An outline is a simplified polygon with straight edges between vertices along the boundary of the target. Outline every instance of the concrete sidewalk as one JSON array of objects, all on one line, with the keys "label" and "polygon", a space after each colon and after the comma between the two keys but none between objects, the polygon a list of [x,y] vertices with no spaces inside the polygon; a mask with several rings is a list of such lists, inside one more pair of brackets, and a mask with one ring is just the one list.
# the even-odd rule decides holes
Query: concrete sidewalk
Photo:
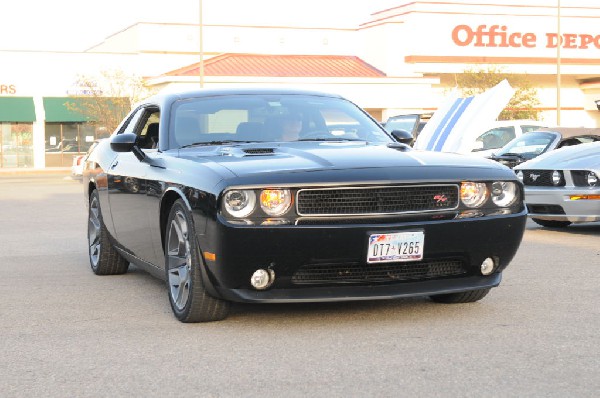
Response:
[{"label": "concrete sidewalk", "polygon": [[56,176],[71,177],[71,167],[54,167],[52,168],[39,169],[29,168],[0,168],[0,178],[9,177],[35,177],[52,176]]}]

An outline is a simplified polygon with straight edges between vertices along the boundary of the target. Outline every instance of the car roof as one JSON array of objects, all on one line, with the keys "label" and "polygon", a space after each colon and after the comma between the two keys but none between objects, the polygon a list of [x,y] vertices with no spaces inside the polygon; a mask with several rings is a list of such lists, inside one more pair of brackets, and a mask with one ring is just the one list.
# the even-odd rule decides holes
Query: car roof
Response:
[{"label": "car roof", "polygon": [[557,133],[561,135],[563,139],[578,136],[600,136],[600,128],[566,127],[551,127],[549,128],[541,128],[529,132],[540,131],[546,131],[553,132]]},{"label": "car roof", "polygon": [[153,96],[141,102],[140,104],[157,103],[155,104],[167,103],[186,98],[195,98],[210,97],[226,95],[286,95],[306,95],[337,98],[345,98],[337,94],[318,91],[290,88],[235,88],[213,89],[204,89],[177,91],[161,93]]}]

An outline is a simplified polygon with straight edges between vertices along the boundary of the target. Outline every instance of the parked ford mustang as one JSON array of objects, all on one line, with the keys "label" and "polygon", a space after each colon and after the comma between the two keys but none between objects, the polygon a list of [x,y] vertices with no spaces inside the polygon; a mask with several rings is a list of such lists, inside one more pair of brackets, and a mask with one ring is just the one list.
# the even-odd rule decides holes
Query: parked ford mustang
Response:
[{"label": "parked ford mustang", "polygon": [[553,151],[521,164],[515,168],[518,178],[525,184],[525,199],[531,219],[538,224],[547,227],[565,227],[573,223],[579,223],[600,221],[600,141],[563,148]]},{"label": "parked ford mustang", "polygon": [[292,90],[205,90],[156,96],[135,107],[109,139],[100,143],[87,160],[84,171],[85,200],[89,209],[89,257],[92,271],[100,275],[125,273],[130,262],[167,281],[169,299],[175,317],[184,323],[225,319],[231,302],[271,303],[383,299],[427,295],[439,303],[477,302],[501,282],[502,273],[520,246],[526,220],[522,186],[511,169],[489,160],[468,158],[454,154],[416,151],[396,140],[354,103],[336,95]]},{"label": "parked ford mustang", "polygon": [[600,129],[596,128],[566,128],[557,127],[553,128],[545,128],[526,132],[509,142],[489,157],[491,159],[499,162],[511,168],[526,161],[533,159],[542,154],[562,147],[578,145],[584,143],[600,141]]}]

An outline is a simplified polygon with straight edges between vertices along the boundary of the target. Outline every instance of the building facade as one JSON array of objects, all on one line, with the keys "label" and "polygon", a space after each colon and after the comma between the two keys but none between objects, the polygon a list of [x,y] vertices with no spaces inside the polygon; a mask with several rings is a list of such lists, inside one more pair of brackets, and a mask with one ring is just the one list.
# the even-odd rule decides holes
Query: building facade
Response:
[{"label": "building facade", "polygon": [[[243,86],[299,87],[342,94],[364,108],[380,121],[401,113],[434,112],[455,85],[456,76],[470,69],[484,69],[491,65],[509,73],[523,76],[538,90],[540,118],[547,126],[596,127],[600,125],[600,113],[595,101],[600,99],[600,4],[589,0],[573,0],[559,7],[542,0],[487,2],[469,0],[439,1],[427,0],[407,2],[399,0],[398,6],[365,16],[363,24],[349,29],[288,26],[199,25],[166,23],[138,23],[112,35],[84,52],[0,51],[3,61],[0,66],[0,168],[70,166],[72,156],[86,150],[93,140],[108,132],[102,126],[89,124],[87,117],[68,105],[86,93],[79,84],[80,76],[94,76],[108,70],[117,70],[143,77],[156,92],[197,88],[201,85],[209,88]],[[199,60],[204,64],[204,76],[200,77]]]}]

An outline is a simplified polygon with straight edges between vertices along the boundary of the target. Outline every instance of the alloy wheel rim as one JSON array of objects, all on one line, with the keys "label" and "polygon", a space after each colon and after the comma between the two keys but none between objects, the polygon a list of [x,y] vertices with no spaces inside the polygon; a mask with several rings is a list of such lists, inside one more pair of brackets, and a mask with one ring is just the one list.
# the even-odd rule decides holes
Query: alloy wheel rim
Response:
[{"label": "alloy wheel rim", "polygon": [[88,222],[88,231],[89,253],[90,261],[93,268],[97,268],[101,249],[101,244],[100,240],[101,236],[101,228],[99,210],[98,201],[96,197],[93,197],[90,203],[90,208]]},{"label": "alloy wheel rim", "polygon": [[168,278],[169,288],[172,301],[177,309],[180,311],[184,309],[187,303],[189,297],[191,286],[191,266],[192,262],[188,231],[188,224],[182,211],[177,211],[169,227],[169,232],[167,242],[167,256]]}]

